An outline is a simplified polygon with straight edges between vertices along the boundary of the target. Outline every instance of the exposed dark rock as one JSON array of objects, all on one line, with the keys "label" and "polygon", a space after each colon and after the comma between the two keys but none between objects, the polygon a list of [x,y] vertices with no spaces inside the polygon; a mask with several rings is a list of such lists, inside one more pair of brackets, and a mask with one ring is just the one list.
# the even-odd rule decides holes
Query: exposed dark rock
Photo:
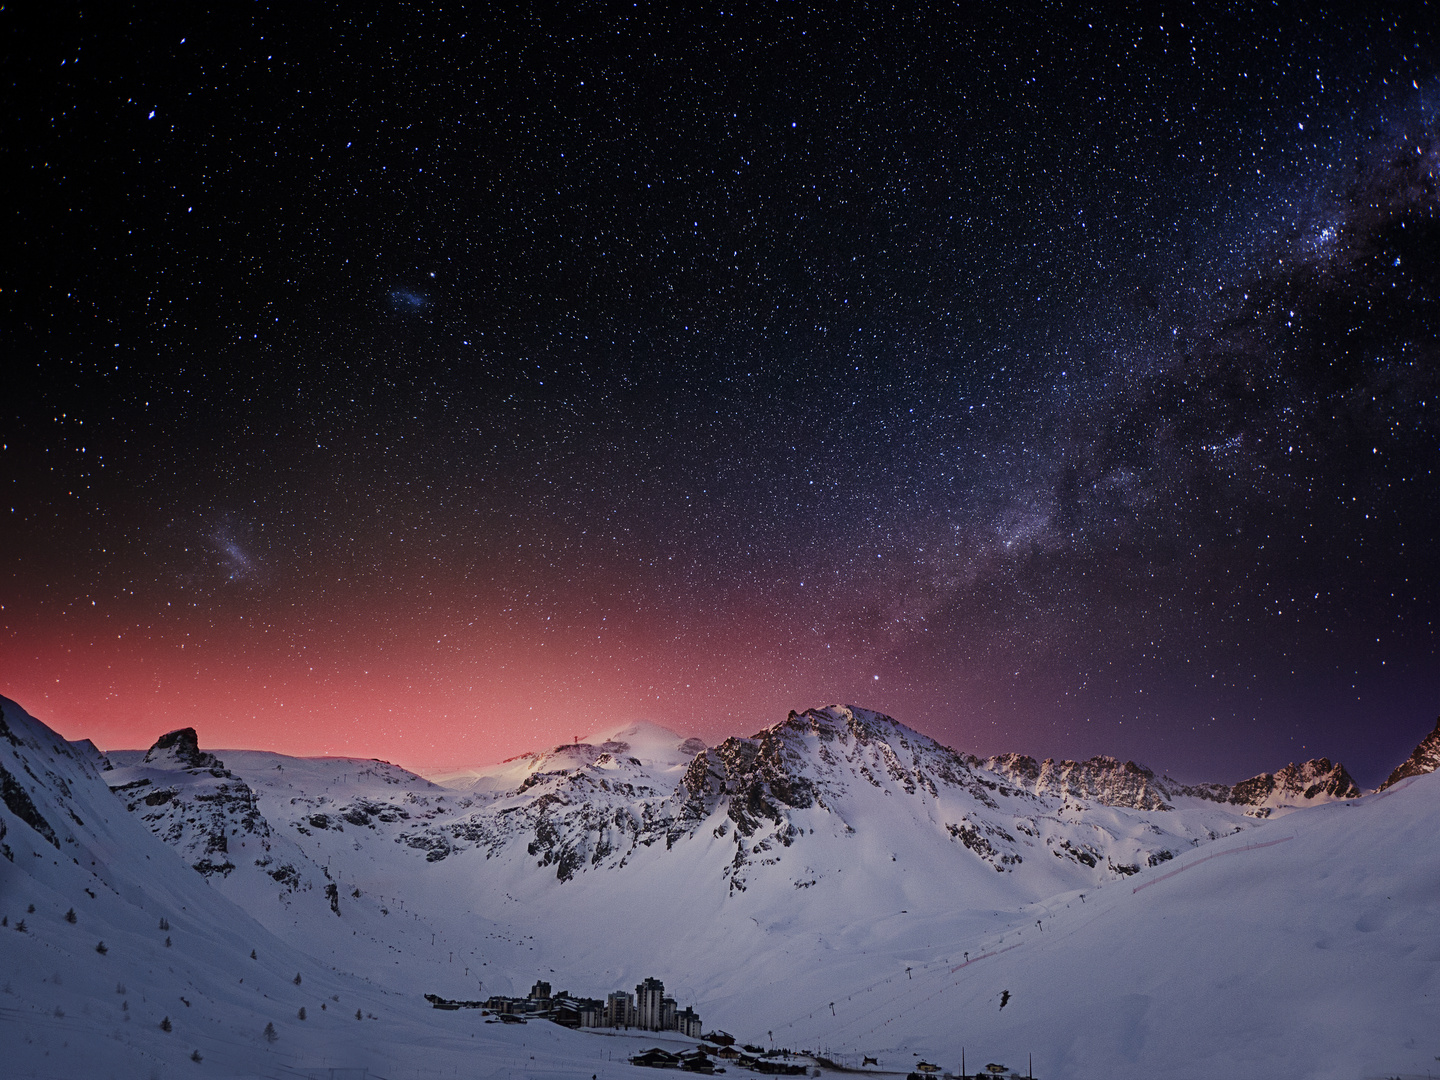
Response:
[{"label": "exposed dark rock", "polygon": [[1384,790],[1411,776],[1427,774],[1440,769],[1440,718],[1437,718],[1436,726],[1418,745],[1406,761],[1396,768],[1378,790]]},{"label": "exposed dark rock", "polygon": [[172,758],[186,768],[199,769],[219,768],[220,764],[214,755],[200,751],[196,729],[187,727],[164,734],[154,744],[142,760],[147,763],[161,763],[168,758]]},{"label": "exposed dark rock", "polygon": [[48,822],[39,812],[26,789],[4,767],[0,765],[0,795],[8,809],[58,849],[60,845],[54,830]]},{"label": "exposed dark rock", "polygon": [[1343,799],[1357,797],[1362,793],[1344,766],[1327,758],[1319,758],[1298,764],[1292,763],[1273,774],[1264,774],[1242,781],[1234,786],[1228,800],[1231,804],[1257,806],[1274,796],[1286,801],[1310,801],[1324,797]]}]

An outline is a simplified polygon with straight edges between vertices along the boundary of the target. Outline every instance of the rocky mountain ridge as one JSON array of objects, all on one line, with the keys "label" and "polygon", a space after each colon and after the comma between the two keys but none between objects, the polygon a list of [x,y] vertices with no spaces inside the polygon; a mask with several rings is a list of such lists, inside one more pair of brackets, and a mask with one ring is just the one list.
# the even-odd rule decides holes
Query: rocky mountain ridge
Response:
[{"label": "rocky mountain ridge", "polygon": [[[623,870],[644,852],[702,851],[732,896],[796,863],[814,862],[821,837],[861,837],[871,849],[899,830],[921,837],[937,863],[965,880],[968,865],[1030,880],[1026,891],[1077,886],[1130,874],[1277,813],[1361,794],[1343,766],[1322,757],[1232,784],[1186,785],[1129,761],[1100,756],[1081,763],[1008,754],[983,759],[954,751],[880,713],[845,705],[798,712],[750,737],[731,737],[712,748],[651,725],[635,725],[515,758],[442,787],[386,763],[331,759],[303,760],[252,751],[225,751],[227,761],[201,750],[192,728],[166,734],[148,752],[111,755],[120,765],[105,776],[129,807],[202,873],[227,879],[240,864],[231,856],[236,842],[246,848],[246,875],[260,871],[289,892],[322,890],[335,901],[332,870],[358,858],[392,860],[397,849],[433,864],[476,856],[547,873],[562,884],[594,870]],[[815,878],[802,867],[792,878],[799,889]]]},{"label": "rocky mountain ridge", "polygon": [[1383,791],[1409,777],[1431,773],[1440,769],[1440,717],[1437,717],[1436,726],[1416,747],[1409,757],[1395,769],[1379,789]]},{"label": "rocky mountain ridge", "polygon": [[1197,799],[1243,807],[1249,816],[1268,817],[1277,809],[1289,809],[1327,799],[1357,798],[1362,793],[1344,766],[1325,757],[1288,765],[1274,773],[1263,773],[1232,785],[1214,783],[1186,785],[1130,761],[1122,762],[1110,756],[1095,756],[1083,762],[1047,759],[1042,762],[1026,755],[1009,754],[986,758],[979,764],[1034,793],[1146,810],[1170,810],[1178,799]]},{"label": "rocky mountain ridge", "polygon": [[880,713],[848,705],[798,712],[750,737],[730,737],[714,748],[647,725],[513,759],[448,790],[382,762],[304,761],[250,751],[202,752],[191,729],[165,734],[147,754],[121,753],[107,778],[129,807],[201,872],[219,877],[229,892],[241,889],[230,873],[254,879],[258,870],[294,894],[321,889],[336,902],[334,872],[360,858],[393,861],[397,847],[431,864],[477,856],[548,873],[560,884],[597,870],[623,870],[644,852],[699,851],[732,896],[779,875],[805,889],[820,879],[812,864],[856,856],[828,853],[836,841],[858,840],[867,860],[903,832],[922,848],[940,887],[953,888],[984,870],[1015,876],[1026,896],[1128,875],[1245,826],[1246,819],[1224,802],[1231,790],[1218,785],[1199,796],[1139,766],[1100,757],[1085,763],[1038,763],[1017,754],[985,761],[956,752]]}]

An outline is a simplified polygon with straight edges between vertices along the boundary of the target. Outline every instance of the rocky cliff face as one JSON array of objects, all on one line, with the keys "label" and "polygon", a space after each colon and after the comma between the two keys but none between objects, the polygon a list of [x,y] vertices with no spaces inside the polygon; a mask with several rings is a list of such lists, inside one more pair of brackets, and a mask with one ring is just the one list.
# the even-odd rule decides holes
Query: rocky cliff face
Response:
[{"label": "rocky cliff face", "polygon": [[103,774],[112,791],[123,799],[128,810],[138,815],[155,834],[180,852],[195,870],[205,875],[229,875],[235,868],[231,845],[254,840],[259,853],[268,850],[271,831],[248,784],[224,767],[215,755],[200,751],[194,728],[183,728],[161,736],[138,763],[110,769]]},{"label": "rocky cliff face", "polygon": [[1131,761],[1122,762],[1110,756],[1097,756],[1083,762],[1048,759],[1038,763],[1031,757],[1014,753],[986,759],[981,763],[987,770],[1006,776],[1035,794],[1147,810],[1169,810],[1171,794],[1166,784],[1158,780],[1152,771]]},{"label": "rocky cliff face", "polygon": [[1437,718],[1435,729],[1430,732],[1416,747],[1408,759],[1394,770],[1379,790],[1384,790],[1409,777],[1431,773],[1440,768],[1440,718]]},{"label": "rocky cliff face", "polygon": [[1344,766],[1325,757],[1286,766],[1277,772],[1260,774],[1232,786],[1220,784],[1184,785],[1168,777],[1157,777],[1151,770],[1132,762],[1099,755],[1084,762],[1046,760],[1040,763],[1028,756],[1009,754],[980,761],[987,770],[1003,775],[1034,794],[1143,810],[1170,810],[1179,799],[1195,799],[1247,808],[1244,812],[1251,817],[1268,817],[1278,808],[1291,808],[1321,801],[1359,797],[1360,791]]},{"label": "rocky cliff face", "polygon": [[417,824],[402,834],[404,844],[426,850],[430,862],[470,849],[483,850],[488,858],[499,855],[512,845],[522,843],[539,868],[554,867],[557,878],[565,882],[588,867],[625,866],[636,848],[649,847],[666,836],[671,822],[674,779],[665,777],[666,768],[629,755],[627,743],[608,742],[570,744],[535,758],[536,771],[527,772],[511,792],[499,794],[493,801],[476,805],[462,799],[447,815]]},{"label": "rocky cliff face", "polygon": [[1324,757],[1297,764],[1292,763],[1275,773],[1262,774],[1236,784],[1227,800],[1233,804],[1251,807],[1256,811],[1334,799],[1358,798],[1361,792],[1343,765]]}]

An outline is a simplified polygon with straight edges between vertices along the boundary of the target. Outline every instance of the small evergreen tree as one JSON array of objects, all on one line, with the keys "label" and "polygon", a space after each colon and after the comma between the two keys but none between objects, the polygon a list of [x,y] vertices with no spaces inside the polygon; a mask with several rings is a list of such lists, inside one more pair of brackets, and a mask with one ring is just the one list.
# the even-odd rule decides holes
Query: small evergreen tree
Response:
[{"label": "small evergreen tree", "polygon": [[168,1033],[174,1029],[171,1021],[167,1014],[162,1020],[160,1026],[161,1030]]},{"label": "small evergreen tree", "polygon": [[27,914],[32,914],[36,911],[34,904],[30,903],[27,907]]},{"label": "small evergreen tree", "polygon": [[357,1008],[355,1015],[357,1021],[363,1019],[362,1011]]},{"label": "small evergreen tree", "polygon": [[163,917],[159,920],[158,929],[162,931],[167,931],[171,928],[166,918]]},{"label": "small evergreen tree", "polygon": [[305,1007],[301,1006],[298,1011],[297,1016],[298,1019],[303,1021],[307,1019],[307,1015]]},{"label": "small evergreen tree", "polygon": [[195,1049],[190,1057],[193,1062],[198,1063],[202,1062],[203,1058],[198,1049]]},{"label": "small evergreen tree", "polygon": [[95,951],[100,954],[103,955],[107,953],[108,949],[102,939],[95,947]]},{"label": "small evergreen tree", "polygon": [[171,938],[167,936],[164,943],[166,948],[172,947],[172,943]]},{"label": "small evergreen tree", "polygon": [[263,1033],[265,1038],[272,1043],[277,1040],[278,1036],[274,1027],[273,1022],[268,1022]]},{"label": "small evergreen tree", "polygon": [[18,932],[26,932],[27,927],[24,919],[17,921],[15,928]]},{"label": "small evergreen tree", "polygon": [[302,976],[298,971],[293,981],[296,986],[301,985],[302,981]]},{"label": "small evergreen tree", "polygon": [[253,948],[250,954],[250,958],[253,960],[257,959],[256,951]]},{"label": "small evergreen tree", "polygon": [[77,921],[77,916],[72,906],[66,913],[64,917],[67,922],[74,925]]}]

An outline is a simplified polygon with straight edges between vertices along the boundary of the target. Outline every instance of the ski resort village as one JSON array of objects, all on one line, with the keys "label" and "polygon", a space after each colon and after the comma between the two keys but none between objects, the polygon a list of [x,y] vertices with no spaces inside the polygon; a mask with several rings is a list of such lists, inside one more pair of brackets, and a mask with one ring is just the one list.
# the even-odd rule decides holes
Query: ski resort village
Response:
[{"label": "ski resort village", "polygon": [[493,996],[483,1001],[452,1001],[430,994],[425,997],[438,1009],[481,1008],[505,1021],[516,1022],[529,1018],[546,1019],[567,1028],[587,1028],[638,1029],[644,1031],[673,1031],[695,1038],[701,1037],[701,1020],[692,1007],[679,1009],[674,998],[665,996],[663,982],[647,977],[632,993],[622,990],[612,992],[603,1000],[573,996],[564,990],[552,995],[550,983],[537,980],[526,997]]},{"label": "ski resort village", "polygon": [[625,725],[488,768],[425,778],[384,762],[205,748],[192,728],[163,734],[146,750],[66,742],[13,701],[4,700],[0,736],[0,1017],[8,1076],[429,1078],[460,1075],[512,1080],[617,1080],[638,1066],[770,1073],[856,1070],[901,1075],[1422,1077],[1440,1055],[1435,1018],[1440,995],[1440,851],[1434,826],[1440,805],[1440,726],[1374,792],[1361,792],[1341,764],[1316,758],[1237,783],[1182,784],[1131,762],[979,758],[950,749],[882,714],[844,705],[795,713],[750,736],[707,746],[652,725]]}]

